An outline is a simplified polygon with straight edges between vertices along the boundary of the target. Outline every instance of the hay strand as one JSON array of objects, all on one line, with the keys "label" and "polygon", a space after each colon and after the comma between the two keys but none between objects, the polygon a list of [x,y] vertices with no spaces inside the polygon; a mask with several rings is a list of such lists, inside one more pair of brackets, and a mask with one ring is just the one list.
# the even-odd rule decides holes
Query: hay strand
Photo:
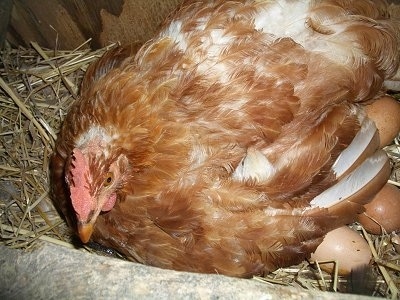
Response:
[{"label": "hay strand", "polygon": [[[394,281],[389,274],[383,264],[378,264],[378,267],[384,278],[390,291],[391,295],[391,299],[397,299],[398,295],[398,289],[395,284]],[[362,232],[370,247],[371,252],[375,261],[380,260],[382,259],[380,259],[376,250],[374,244],[369,235],[365,230],[362,226],[361,228]]]}]

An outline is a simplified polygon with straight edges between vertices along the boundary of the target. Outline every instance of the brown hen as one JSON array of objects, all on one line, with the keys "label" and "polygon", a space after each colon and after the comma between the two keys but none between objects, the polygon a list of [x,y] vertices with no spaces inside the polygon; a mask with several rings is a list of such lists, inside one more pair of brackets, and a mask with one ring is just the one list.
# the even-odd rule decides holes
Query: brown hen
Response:
[{"label": "brown hen", "polygon": [[378,149],[379,136],[373,122],[368,119],[359,103],[373,99],[381,91],[383,81],[397,73],[399,62],[399,21],[391,18],[386,1],[332,0],[323,1],[244,0],[240,1],[187,1],[164,26],[158,35],[135,54],[131,46],[120,47],[109,52],[88,69],[78,98],[67,115],[58,138],[51,169],[54,203],[85,244],[90,239],[119,251],[134,261],[164,268],[247,277],[267,272],[302,261],[318,246],[327,232],[352,221],[370,199],[386,182],[391,170],[386,155]]}]

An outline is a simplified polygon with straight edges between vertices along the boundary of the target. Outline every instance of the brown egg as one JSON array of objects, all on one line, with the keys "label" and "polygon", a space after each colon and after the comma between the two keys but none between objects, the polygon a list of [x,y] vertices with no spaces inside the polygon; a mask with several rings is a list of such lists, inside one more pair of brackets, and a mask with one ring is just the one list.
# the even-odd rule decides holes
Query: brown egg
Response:
[{"label": "brown egg", "polygon": [[374,121],[378,129],[380,136],[380,146],[381,148],[391,143],[400,131],[400,103],[393,98],[389,96],[384,96],[374,101],[372,104],[364,106],[368,116],[368,117]]},{"label": "brown egg", "polygon": [[[381,234],[381,226],[389,233],[393,231],[400,231],[400,190],[395,186],[390,184],[386,184],[375,196],[370,203],[365,205],[365,213],[358,215],[358,221],[362,224],[366,231],[372,234]],[[375,221],[371,220],[372,217]]]},{"label": "brown egg", "polygon": [[[338,264],[339,275],[346,275],[350,273],[352,269],[360,267],[369,263],[372,257],[370,249],[368,244],[362,236],[355,231],[346,226],[334,230],[328,233],[321,244],[318,247],[315,252],[311,254],[311,259],[320,262],[330,260],[336,260]],[[328,272],[332,272],[334,265],[333,263],[320,263],[320,268]]]}]

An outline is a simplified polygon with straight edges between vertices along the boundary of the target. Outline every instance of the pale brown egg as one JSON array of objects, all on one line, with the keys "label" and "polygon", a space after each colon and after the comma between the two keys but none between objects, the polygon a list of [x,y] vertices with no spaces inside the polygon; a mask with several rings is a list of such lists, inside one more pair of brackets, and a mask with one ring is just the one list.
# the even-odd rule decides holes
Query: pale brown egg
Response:
[{"label": "pale brown egg", "polygon": [[365,213],[358,215],[358,221],[362,224],[366,231],[372,234],[382,234],[381,227],[385,229],[385,231],[389,233],[393,231],[400,231],[400,190],[395,186],[390,184],[386,184],[376,195],[371,202],[365,205]]},{"label": "pale brown egg", "polygon": [[372,257],[370,249],[368,244],[362,236],[355,231],[346,226],[334,230],[328,233],[321,244],[318,247],[315,252],[311,254],[311,259],[319,262],[322,269],[330,273],[334,267],[334,263],[320,263],[324,261],[331,261],[335,260],[338,264],[339,275],[346,275],[350,273],[352,269],[358,268],[369,263]]},{"label": "pale brown egg", "polygon": [[393,98],[389,96],[384,96],[365,106],[366,114],[367,112],[368,117],[374,121],[378,129],[380,136],[380,148],[390,144],[400,131],[400,103]]}]

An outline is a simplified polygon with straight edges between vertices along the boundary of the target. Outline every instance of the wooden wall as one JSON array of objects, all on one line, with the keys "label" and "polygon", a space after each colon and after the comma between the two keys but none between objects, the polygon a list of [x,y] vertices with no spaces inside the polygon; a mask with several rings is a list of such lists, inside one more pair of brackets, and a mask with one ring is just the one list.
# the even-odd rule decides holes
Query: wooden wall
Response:
[{"label": "wooden wall", "polygon": [[[9,43],[14,46],[21,45],[26,46],[33,40],[43,47],[63,49],[75,49],[91,37],[90,47],[94,49],[116,42],[126,43],[132,41],[143,42],[151,38],[168,15],[180,4],[183,0],[11,0],[13,5],[11,12],[6,38]],[[10,0],[0,0],[1,3],[8,3]]]}]

